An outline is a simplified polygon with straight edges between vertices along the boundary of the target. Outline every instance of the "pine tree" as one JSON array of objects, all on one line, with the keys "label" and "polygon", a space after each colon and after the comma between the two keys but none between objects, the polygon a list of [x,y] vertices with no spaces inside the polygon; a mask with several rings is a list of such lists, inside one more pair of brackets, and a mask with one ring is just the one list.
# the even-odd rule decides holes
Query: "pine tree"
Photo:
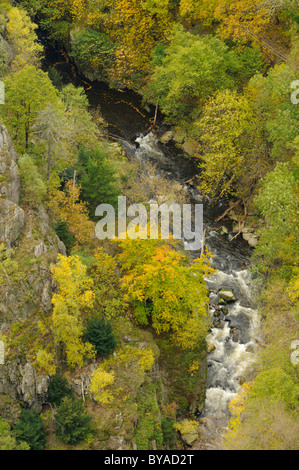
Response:
[{"label": "pine tree", "polygon": [[91,152],[84,148],[81,148],[79,152],[79,169],[78,174],[82,190],[82,199],[88,203],[89,209],[90,217],[94,217],[96,207],[101,204],[105,203],[115,205],[117,201],[118,192],[116,184],[116,179],[113,168],[105,161],[105,155],[101,149],[97,148]]},{"label": "pine tree", "polygon": [[62,401],[66,396],[71,397],[73,393],[72,389],[68,386],[68,384],[67,379],[62,377],[60,374],[55,374],[57,375],[53,376],[50,382],[48,389],[48,402],[54,405],[60,405]]},{"label": "pine tree", "polygon": [[97,353],[105,357],[112,353],[116,346],[116,340],[112,328],[111,324],[107,322],[102,317],[101,319],[93,318],[89,323],[86,331],[85,338],[88,342],[95,346]]},{"label": "pine tree", "polygon": [[45,437],[46,435],[43,422],[41,418],[36,410],[27,410],[23,409],[21,414],[20,419],[16,425],[14,431],[18,441],[24,441],[30,446],[30,450],[43,450],[45,445]]},{"label": "pine tree", "polygon": [[63,399],[62,403],[59,407],[55,416],[56,424],[56,435],[58,439],[67,444],[76,444],[85,438],[87,434],[91,432],[91,417],[85,412],[83,404],[79,399],[71,399],[67,397]]}]

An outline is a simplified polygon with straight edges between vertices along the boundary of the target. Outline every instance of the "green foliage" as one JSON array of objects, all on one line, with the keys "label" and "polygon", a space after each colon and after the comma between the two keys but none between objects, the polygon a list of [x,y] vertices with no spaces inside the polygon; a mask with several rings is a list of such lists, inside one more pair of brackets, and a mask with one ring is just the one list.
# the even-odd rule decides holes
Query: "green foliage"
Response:
[{"label": "green foliage", "polygon": [[260,242],[255,252],[254,257],[256,261],[256,268],[262,272],[266,273],[274,269],[276,273],[286,271],[286,266],[295,267],[298,259],[298,244],[297,207],[297,200],[295,176],[288,163],[278,163],[273,171],[268,173],[262,182],[261,188],[259,194],[256,198],[256,203],[267,225],[260,230]]},{"label": "green foliage", "polygon": [[201,190],[214,196],[221,197],[230,194],[235,194],[236,190],[236,183],[244,170],[246,164],[242,139],[252,118],[252,112],[247,99],[243,96],[234,91],[226,90],[218,92],[209,99],[205,105],[201,118],[193,123],[194,135],[198,137],[202,145],[200,166],[203,171],[202,176]]},{"label": "green foliage", "polygon": [[9,450],[30,450],[29,445],[25,442],[20,441],[22,442],[17,443],[16,439],[13,435],[10,426],[4,419],[0,418],[0,451]]},{"label": "green foliage", "polygon": [[260,50],[257,46],[248,46],[241,52],[236,54],[238,59],[235,73],[238,86],[243,86],[255,75],[259,73],[263,74],[266,70],[266,66],[264,58]]},{"label": "green foliage", "polygon": [[6,74],[8,70],[8,65],[9,55],[3,41],[0,41],[0,78],[3,79],[3,78]]},{"label": "green foliage", "polygon": [[5,84],[6,88],[5,103],[3,107],[4,120],[10,134],[16,142],[17,150],[24,151],[29,148],[31,141],[32,127],[36,122],[38,112],[44,109],[49,102],[52,106],[59,105],[58,94],[47,74],[41,70],[37,69],[33,66],[27,66],[19,71],[6,77]]},{"label": "green foliage", "polygon": [[8,249],[2,242],[0,245],[0,285],[11,285],[15,281],[20,280],[20,270],[19,265],[13,258],[13,249]]},{"label": "green foliage", "polygon": [[68,85],[64,85],[60,93],[62,99],[65,104],[67,112],[73,109],[77,109],[86,110],[88,106],[88,99],[85,92],[83,87],[76,87],[71,83],[66,84]]},{"label": "green foliage", "polygon": [[220,39],[210,36],[200,37],[184,31],[182,27],[176,26],[173,31],[168,48],[164,51],[166,55],[159,60],[160,64],[154,68],[150,85],[150,91],[155,101],[159,101],[161,109],[169,120],[176,123],[180,122],[198,111],[198,106],[212,93],[220,89],[230,88],[234,86],[234,81],[229,72],[231,66],[235,58],[224,43]]},{"label": "green foliage", "polygon": [[163,439],[163,435],[161,427],[161,419],[159,407],[157,402],[155,386],[146,384],[148,385],[141,391],[138,398],[138,422],[136,430],[136,442],[138,450],[149,450],[151,441],[155,440],[158,449],[162,449]]},{"label": "green foliage", "polygon": [[94,346],[98,354],[104,357],[109,356],[114,350],[117,346],[115,337],[112,328],[111,324],[107,322],[104,318],[93,318],[88,323],[85,335],[85,339]]},{"label": "green foliage", "polygon": [[200,363],[205,360],[206,354],[206,343],[204,337],[202,342],[197,345],[197,349],[193,350],[180,349],[168,338],[164,335],[163,337],[157,339],[157,343],[160,351],[159,365],[162,370],[169,371],[164,381],[165,387],[165,392],[167,389],[167,403],[171,403],[175,404],[175,409],[171,412],[163,412],[162,416],[166,416],[170,422],[177,416],[184,416],[191,408],[191,402],[196,397],[200,407],[204,403],[206,388],[206,378],[201,376],[200,367],[191,376],[190,369],[195,362]]},{"label": "green foliage", "polygon": [[85,411],[83,403],[77,399],[64,398],[55,415],[56,427],[55,433],[58,439],[67,444],[76,444],[86,438],[91,431],[91,425],[92,419],[90,415]]},{"label": "green foliage", "polygon": [[279,367],[274,367],[268,370],[264,370],[257,375],[250,392],[250,399],[254,399],[258,400],[267,398],[268,399],[276,400],[283,403],[290,410],[296,410],[298,406],[299,394],[299,387],[298,380],[294,373],[293,376],[286,371]]},{"label": "green foliage", "polygon": [[299,112],[298,107],[291,102],[291,83],[297,79],[296,73],[286,63],[275,67],[265,76],[258,74],[251,79],[245,92],[246,96],[251,100],[256,118],[261,116],[261,123],[266,133],[265,137],[270,146],[270,155],[273,160],[284,161],[293,156],[293,152],[290,146],[298,134],[298,126]]},{"label": "green foliage", "polygon": [[52,404],[58,406],[60,405],[64,397],[72,397],[73,393],[73,390],[68,386],[68,382],[66,378],[63,378],[60,374],[56,374],[51,378],[48,389],[48,396],[47,400]]},{"label": "green foliage", "polygon": [[24,409],[21,413],[20,419],[14,428],[14,432],[18,441],[25,441],[29,446],[31,450],[43,450],[45,445],[45,441],[46,435],[45,431],[44,424],[40,416],[36,410],[28,410]]},{"label": "green foliage", "polygon": [[62,241],[64,243],[67,250],[70,251],[75,244],[75,240],[74,236],[70,233],[67,226],[67,222],[65,221],[58,220],[55,226],[55,230],[58,236]]},{"label": "green foliage", "polygon": [[262,183],[261,191],[256,198],[257,205],[263,217],[270,225],[282,228],[280,224],[283,224],[285,228],[289,227],[295,212],[297,206],[296,195],[294,192],[295,184],[295,178],[288,163],[278,163],[273,171],[268,173]]},{"label": "green foliage", "polygon": [[100,148],[95,148],[92,152],[84,148],[81,148],[79,152],[79,168],[78,175],[82,190],[82,199],[88,203],[90,217],[94,218],[95,214],[95,210],[98,205],[105,203],[115,205],[117,201],[118,191],[116,184],[116,178],[114,174],[114,170],[106,160],[106,156]]},{"label": "green foliage", "polygon": [[175,419],[173,418],[163,416],[161,422],[161,427],[163,435],[163,440],[164,444],[168,445],[173,443],[175,435],[175,428],[174,430]]},{"label": "green foliage", "polygon": [[163,60],[166,55],[166,45],[162,43],[158,43],[154,50],[153,51],[152,65],[155,66],[162,66]]},{"label": "green foliage", "polygon": [[101,120],[101,115],[98,121],[101,121],[96,123],[92,115],[89,111],[89,102],[87,96],[83,87],[76,87],[71,83],[63,86],[59,95],[65,105],[67,121],[71,134],[72,147],[74,154],[77,154],[80,147],[84,147],[90,150],[94,149],[98,144],[98,139],[99,135],[102,131],[101,125],[103,125],[103,120]]},{"label": "green foliage", "polygon": [[[139,239],[118,241],[124,251],[118,256],[124,273],[122,281],[126,299],[138,307],[136,312],[143,324],[151,323],[157,334],[170,333],[174,342],[184,349],[190,349],[197,348],[198,344],[205,335],[208,327],[207,310],[207,292],[204,278],[213,272],[209,265],[209,256],[203,256],[189,264],[186,256],[182,253],[173,249],[162,240],[146,240]],[[141,303],[152,306],[144,311],[141,307]],[[145,319],[145,312],[150,315]]]},{"label": "green foliage", "polygon": [[63,77],[62,73],[53,66],[49,66],[48,69],[48,75],[54,86],[59,90],[61,90],[63,85]]},{"label": "green foliage", "polygon": [[108,254],[102,249],[98,249],[95,253],[93,263],[90,274],[94,281],[95,303],[94,309],[99,317],[103,316],[108,320],[121,317],[125,315],[128,304],[125,300],[123,294],[121,287],[120,276],[117,269],[117,260]]},{"label": "green foliage", "polygon": [[112,53],[115,47],[115,46],[106,33],[95,31],[91,29],[86,29],[82,31],[78,31],[73,34],[72,50],[71,54],[74,58],[79,67],[83,70],[87,67],[93,69],[100,75],[105,76],[107,73],[107,69],[112,59]]},{"label": "green foliage", "polygon": [[23,197],[22,198],[23,202],[32,206],[36,206],[42,203],[47,191],[46,185],[45,184],[32,157],[27,154],[23,154],[18,161],[19,172],[20,176],[23,193]]}]

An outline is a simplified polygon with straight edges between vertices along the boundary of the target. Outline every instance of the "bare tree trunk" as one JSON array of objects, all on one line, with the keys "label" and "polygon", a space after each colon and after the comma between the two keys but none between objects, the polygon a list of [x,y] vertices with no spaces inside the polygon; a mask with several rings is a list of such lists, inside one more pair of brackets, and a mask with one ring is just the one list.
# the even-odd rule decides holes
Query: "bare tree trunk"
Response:
[{"label": "bare tree trunk", "polygon": [[222,216],[221,216],[215,221],[218,222],[224,218],[231,210],[242,202],[243,201],[239,200],[236,202],[227,209]]}]

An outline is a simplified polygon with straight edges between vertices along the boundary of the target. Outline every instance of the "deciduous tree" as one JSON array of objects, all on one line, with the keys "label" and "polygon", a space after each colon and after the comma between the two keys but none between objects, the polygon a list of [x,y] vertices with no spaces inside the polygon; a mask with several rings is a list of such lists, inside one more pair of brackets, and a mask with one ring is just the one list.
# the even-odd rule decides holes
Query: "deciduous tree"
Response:
[{"label": "deciduous tree", "polygon": [[83,245],[90,244],[94,236],[94,230],[95,224],[89,219],[88,210],[86,203],[80,201],[80,186],[77,186],[73,179],[66,183],[64,191],[54,189],[51,194],[50,206],[55,216],[61,221],[67,223],[67,229],[75,239],[79,245]]},{"label": "deciduous tree", "polygon": [[51,103],[53,107],[59,107],[59,101],[58,93],[46,73],[39,69],[37,69],[33,66],[26,66],[18,72],[8,75],[5,81],[6,91],[6,101],[4,107],[4,120],[12,137],[15,141],[16,149],[22,152],[28,150],[31,144],[32,128],[37,121],[37,114],[46,107],[47,103]]},{"label": "deciduous tree", "polygon": [[51,328],[54,338],[54,343],[58,346],[63,344],[63,349],[66,355],[67,363],[70,367],[82,366],[85,358],[91,358],[94,354],[93,346],[89,343],[84,343],[84,327],[82,311],[90,309],[93,307],[94,294],[92,289],[93,285],[92,279],[86,273],[87,267],[83,265],[78,256],[65,257],[60,254],[58,263],[52,267],[52,271],[53,277],[58,286],[58,292],[54,293],[52,298],[53,308],[51,323]]},{"label": "deciduous tree", "polygon": [[8,40],[15,50],[15,56],[13,62],[13,69],[16,71],[27,65],[38,65],[40,61],[43,50],[43,46],[37,42],[37,36],[35,32],[37,25],[32,22],[27,14],[24,10],[17,7],[11,7],[7,13],[8,21],[6,25]]},{"label": "deciduous tree", "polygon": [[160,240],[124,240],[119,242],[124,251],[118,256],[124,272],[123,281],[123,286],[127,299],[135,303],[135,316],[139,323],[146,325],[150,322],[158,334],[169,332],[176,344],[185,349],[192,349],[197,347],[199,342],[205,335],[208,327],[207,312],[207,292],[204,278],[212,272],[208,262],[208,257],[203,256],[189,265],[185,256],[181,253],[172,249]]}]

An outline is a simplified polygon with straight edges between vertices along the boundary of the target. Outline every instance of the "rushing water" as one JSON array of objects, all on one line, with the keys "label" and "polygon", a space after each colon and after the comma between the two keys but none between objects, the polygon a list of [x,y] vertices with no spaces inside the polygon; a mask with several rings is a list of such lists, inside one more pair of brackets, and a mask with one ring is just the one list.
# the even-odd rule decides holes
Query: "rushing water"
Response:
[{"label": "rushing water", "polygon": [[[259,316],[255,304],[255,290],[249,269],[250,259],[247,245],[241,241],[231,241],[232,234],[222,235],[212,228],[214,212],[210,210],[208,205],[204,206],[204,227],[207,233],[205,244],[213,255],[212,264],[217,272],[206,281],[210,292],[210,315],[213,326],[207,339],[212,350],[208,355],[208,368],[206,398],[204,407],[200,416],[213,422],[215,426],[225,427],[229,416],[229,403],[241,388],[241,384],[254,361],[258,346],[257,342],[259,331]],[[182,182],[183,176],[180,172],[180,167],[173,164],[173,160],[169,156],[168,152],[161,147],[153,134],[148,134],[137,139],[138,147],[135,151],[136,158],[156,161],[162,168],[167,167],[178,181]],[[227,304],[226,310],[219,307],[219,293],[221,289],[233,291],[236,300]],[[192,186],[186,188],[189,192],[192,203],[201,202],[200,194]],[[200,252],[193,252],[193,258],[200,256]]]},{"label": "rushing water", "polygon": [[[208,356],[208,364],[207,387],[205,404],[200,416],[212,424],[206,436],[207,442],[215,439],[215,433],[220,427],[220,433],[227,422],[229,414],[228,404],[240,389],[241,383],[254,361],[256,351],[259,328],[259,315],[256,309],[253,283],[249,271],[251,250],[241,237],[233,240],[232,234],[222,235],[216,229],[215,219],[225,210],[227,201],[220,201],[216,207],[204,202],[204,224],[206,232],[205,244],[213,256],[212,265],[216,270],[216,274],[206,281],[210,292],[210,315],[213,326],[207,339],[212,349]],[[143,110],[141,97],[128,90],[112,90],[105,84],[98,82],[91,82],[81,78],[64,58],[51,48],[47,48],[47,60],[46,67],[53,65],[62,72],[65,80],[85,87],[92,108],[99,107],[104,118],[109,125],[108,130],[110,137],[122,144],[128,156],[143,161],[154,161],[161,172],[182,184],[189,194],[191,202],[198,203],[203,202],[198,189],[186,182],[195,174],[194,164],[183,156],[173,142],[163,146],[156,136],[166,130],[160,121],[155,129],[153,125],[154,108]],[[237,300],[227,305],[227,311],[219,308],[218,300],[220,288],[232,290]],[[200,252],[191,252],[194,258],[200,256]]]}]

